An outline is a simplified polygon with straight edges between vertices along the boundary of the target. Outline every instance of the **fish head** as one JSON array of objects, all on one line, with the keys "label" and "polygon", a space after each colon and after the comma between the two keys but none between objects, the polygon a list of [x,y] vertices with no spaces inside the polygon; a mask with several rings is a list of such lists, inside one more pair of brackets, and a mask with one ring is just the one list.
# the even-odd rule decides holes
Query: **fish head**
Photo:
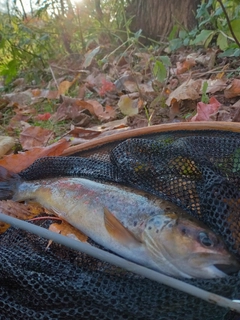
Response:
[{"label": "fish head", "polygon": [[240,268],[240,266],[236,259],[229,253],[220,237],[200,222],[190,217],[177,216],[176,214],[169,214],[164,216],[158,215],[152,217],[145,222],[142,234],[142,239],[149,253],[157,266],[160,270],[163,263],[168,267],[162,272],[170,273],[167,269],[171,270],[171,274],[182,277],[191,278],[208,278],[225,277],[228,273],[237,272]]}]

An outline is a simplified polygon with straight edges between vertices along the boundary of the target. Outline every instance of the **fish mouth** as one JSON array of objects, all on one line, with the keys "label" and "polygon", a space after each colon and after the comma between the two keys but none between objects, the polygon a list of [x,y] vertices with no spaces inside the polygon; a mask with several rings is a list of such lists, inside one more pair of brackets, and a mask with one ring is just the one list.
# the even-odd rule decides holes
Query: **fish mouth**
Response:
[{"label": "fish mouth", "polygon": [[214,264],[215,267],[220,271],[226,274],[230,274],[237,273],[239,271],[240,267],[239,265],[235,263],[236,264]]}]

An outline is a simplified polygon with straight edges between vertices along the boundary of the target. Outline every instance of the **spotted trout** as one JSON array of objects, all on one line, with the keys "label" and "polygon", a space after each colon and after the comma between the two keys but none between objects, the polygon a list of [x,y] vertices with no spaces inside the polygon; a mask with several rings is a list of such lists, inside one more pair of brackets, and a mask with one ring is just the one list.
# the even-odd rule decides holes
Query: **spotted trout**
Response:
[{"label": "spotted trout", "polygon": [[4,168],[0,166],[0,199],[11,198],[16,201],[34,200],[66,221],[89,237],[97,243],[117,254],[127,259],[167,275],[182,278],[209,278],[224,277],[228,273],[239,270],[239,264],[231,254],[226,249],[221,239],[203,224],[195,220],[178,207],[169,202],[130,188],[106,183],[102,183],[82,178],[74,178],[66,177],[28,181],[24,181],[19,175],[11,173]]}]

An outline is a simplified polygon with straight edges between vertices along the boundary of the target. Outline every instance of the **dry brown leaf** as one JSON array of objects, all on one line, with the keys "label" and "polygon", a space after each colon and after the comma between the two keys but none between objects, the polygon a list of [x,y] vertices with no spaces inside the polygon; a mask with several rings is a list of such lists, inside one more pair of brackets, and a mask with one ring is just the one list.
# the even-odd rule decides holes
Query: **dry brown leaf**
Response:
[{"label": "dry brown leaf", "polygon": [[25,115],[18,114],[18,115],[13,116],[10,121],[7,127],[7,130],[9,134],[15,133],[13,132],[17,129],[23,130],[21,129],[23,129],[22,122],[23,120],[24,122],[29,120],[29,116]]},{"label": "dry brown leaf", "polygon": [[50,138],[53,134],[53,131],[51,130],[46,129],[39,127],[31,126],[29,127],[24,129],[21,133],[19,139],[22,146],[24,150],[29,150],[35,147],[42,147],[46,145]]},{"label": "dry brown leaf", "polygon": [[31,91],[28,90],[28,91],[13,93],[15,92],[3,95],[3,98],[5,98],[9,100],[9,105],[11,106],[28,105],[31,103],[32,94]]},{"label": "dry brown leaf", "polygon": [[67,134],[70,134],[75,137],[79,138],[90,139],[97,137],[100,133],[101,135],[101,131],[94,130],[81,128],[82,127],[76,127],[73,125],[71,125],[71,129],[69,133]]},{"label": "dry brown leaf", "polygon": [[39,97],[41,94],[41,90],[39,89],[32,89],[31,92],[34,97]]},{"label": "dry brown leaf", "polygon": [[70,238],[75,239],[73,240],[78,240],[82,242],[86,242],[88,238],[88,237],[81,232],[65,221],[61,221],[63,222],[61,224],[55,223],[51,224],[49,228],[49,230],[54,232],[59,233]]},{"label": "dry brown leaf", "polygon": [[209,121],[210,119],[209,120],[210,115],[211,115],[217,112],[221,104],[215,97],[211,97],[208,104],[206,104],[202,102],[198,102],[197,107],[197,114],[189,121]]},{"label": "dry brown leaf", "polygon": [[124,115],[131,116],[137,114],[138,114],[138,99],[133,100],[127,95],[122,95],[119,100],[118,105],[120,109],[120,110]]},{"label": "dry brown leaf", "polygon": [[100,88],[102,85],[103,81],[106,81],[107,79],[106,74],[101,73],[97,75],[93,73],[91,74],[86,78],[85,83],[86,81],[86,86],[89,88],[95,88],[93,87]]},{"label": "dry brown leaf", "polygon": [[225,89],[224,94],[225,98],[232,98],[238,96],[240,96],[240,79],[234,79],[230,85]]},{"label": "dry brown leaf", "polygon": [[170,94],[167,100],[166,99],[166,103],[169,107],[174,101],[189,100],[195,100],[199,98],[200,96],[201,87],[202,83],[202,80],[194,80],[190,79],[189,81],[186,81],[176,89],[170,93]]},{"label": "dry brown leaf", "polygon": [[[0,211],[5,214],[22,220],[27,220],[32,218],[38,215],[43,212],[44,212],[44,210],[40,205],[36,204],[27,204],[27,205],[10,200],[4,200],[0,201]],[[10,226],[11,225],[5,224],[7,223],[0,222],[0,234],[6,231]]]},{"label": "dry brown leaf", "polygon": [[169,116],[170,120],[173,120],[175,116],[179,114],[180,113],[180,109],[179,102],[173,99],[172,102],[169,112]]},{"label": "dry brown leaf", "polygon": [[34,98],[36,98],[34,99],[35,101],[37,97],[38,98],[55,99],[59,98],[59,95],[58,90],[39,89],[35,89],[31,90],[31,92]]},{"label": "dry brown leaf", "polygon": [[188,71],[196,64],[194,59],[192,58],[187,58],[182,62],[177,62],[176,74],[180,74],[184,73]]},{"label": "dry brown leaf", "polygon": [[62,95],[68,92],[69,88],[72,86],[73,82],[72,80],[71,82],[66,80],[64,81],[62,81],[59,85],[58,90],[58,94],[61,95]]},{"label": "dry brown leaf", "polygon": [[19,106],[18,106],[14,108],[14,112],[17,114],[26,115],[33,115],[37,113],[37,110],[31,106],[25,105],[21,105]]},{"label": "dry brown leaf", "polygon": [[89,103],[85,101],[75,98],[68,97],[64,96],[62,96],[63,101],[61,105],[59,107],[57,111],[52,117],[53,120],[58,121],[66,119],[69,119],[76,120],[77,123],[77,119],[82,112],[84,110],[88,110],[91,114],[95,115],[94,109],[92,105],[92,104]]},{"label": "dry brown leaf", "polygon": [[140,73],[136,73],[134,74],[124,75],[120,78],[114,82],[115,86],[118,91],[122,91],[125,90],[129,92],[134,92],[138,91],[138,84],[140,84],[142,79],[142,75]]},{"label": "dry brown leaf", "polygon": [[7,98],[0,97],[0,109],[5,108],[9,103],[9,99]]},{"label": "dry brown leaf", "polygon": [[116,116],[116,112],[115,108],[111,107],[113,106],[106,105],[105,107],[105,111],[104,112],[101,116],[102,118],[107,120],[110,119],[114,119]]},{"label": "dry brown leaf", "polygon": [[31,165],[36,159],[47,156],[58,156],[62,154],[64,150],[70,146],[70,142],[69,142],[65,139],[61,139],[61,140],[47,147],[37,147],[25,152],[4,156],[0,161],[0,165],[11,171],[15,173],[17,173],[21,171]]},{"label": "dry brown leaf", "polygon": [[206,81],[208,85],[206,92],[206,93],[210,93],[213,94],[219,91],[223,91],[226,87],[226,80],[222,79],[215,79],[213,80],[209,79],[205,81],[203,79],[202,81],[202,85],[201,92],[203,87],[203,86]]},{"label": "dry brown leaf", "polygon": [[48,90],[48,93],[46,94],[46,98],[52,100],[58,99],[59,97],[58,91],[57,90],[53,91],[55,90]]},{"label": "dry brown leaf", "polygon": [[111,121],[103,124],[99,126],[95,126],[90,129],[106,131],[115,129],[119,129],[123,128],[128,127],[127,123],[128,121],[128,117],[124,117],[123,119]]},{"label": "dry brown leaf", "polygon": [[103,114],[103,107],[98,101],[94,100],[86,100],[86,102],[85,101],[81,101],[86,103],[88,104],[84,107],[84,108],[88,110],[91,114],[96,116],[98,117]]},{"label": "dry brown leaf", "polygon": [[84,99],[86,91],[87,87],[86,89],[86,84],[81,84],[83,85],[79,86],[78,93],[78,99]]},{"label": "dry brown leaf", "polygon": [[14,147],[15,143],[15,139],[11,137],[5,136],[0,136],[0,157],[2,157],[4,155]]}]

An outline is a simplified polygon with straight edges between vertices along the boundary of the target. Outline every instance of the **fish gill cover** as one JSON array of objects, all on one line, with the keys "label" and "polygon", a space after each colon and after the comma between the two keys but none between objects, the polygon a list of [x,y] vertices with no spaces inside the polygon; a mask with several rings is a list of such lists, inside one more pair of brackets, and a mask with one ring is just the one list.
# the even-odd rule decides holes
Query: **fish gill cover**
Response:
[{"label": "fish gill cover", "polygon": [[[54,243],[46,253],[47,241],[26,232],[12,228],[0,237],[0,319],[176,319],[231,319],[232,315],[226,309],[213,305],[184,293],[156,283],[102,262]],[[42,158],[20,174],[25,180],[62,176],[74,176],[85,177],[99,181],[111,181],[135,187],[173,202],[206,224],[223,238],[229,250],[239,258],[240,252],[240,235],[239,231],[240,211],[239,207],[240,191],[240,134],[223,131],[195,131],[183,132],[160,133],[128,140],[89,150],[76,155],[77,157]],[[240,278],[236,275],[210,280],[197,279],[185,281],[206,290],[233,299],[239,299]]]}]

